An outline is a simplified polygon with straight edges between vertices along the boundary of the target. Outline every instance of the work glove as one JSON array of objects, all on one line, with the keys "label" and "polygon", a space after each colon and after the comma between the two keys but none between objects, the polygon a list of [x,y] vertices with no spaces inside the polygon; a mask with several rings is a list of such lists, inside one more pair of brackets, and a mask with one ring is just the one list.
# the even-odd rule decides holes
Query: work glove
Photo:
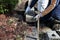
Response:
[{"label": "work glove", "polygon": [[37,21],[41,16],[42,18],[42,13],[38,14],[33,18]]}]

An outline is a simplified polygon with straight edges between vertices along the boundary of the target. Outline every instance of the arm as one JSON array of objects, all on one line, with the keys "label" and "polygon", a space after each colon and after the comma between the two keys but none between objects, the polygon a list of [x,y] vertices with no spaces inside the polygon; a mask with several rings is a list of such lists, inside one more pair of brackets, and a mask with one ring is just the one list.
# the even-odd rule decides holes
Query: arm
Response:
[{"label": "arm", "polygon": [[28,5],[25,12],[26,13],[31,10],[31,9],[35,4],[38,0],[32,0]]},{"label": "arm", "polygon": [[38,0],[32,0],[30,5],[30,9],[31,8],[36,4]]}]

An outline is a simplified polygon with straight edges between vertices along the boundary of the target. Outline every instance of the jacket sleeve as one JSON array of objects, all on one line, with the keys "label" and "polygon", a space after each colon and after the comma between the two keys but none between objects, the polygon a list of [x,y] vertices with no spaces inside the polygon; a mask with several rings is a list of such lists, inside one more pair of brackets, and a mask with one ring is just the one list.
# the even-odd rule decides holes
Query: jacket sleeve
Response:
[{"label": "jacket sleeve", "polygon": [[32,0],[31,5],[30,3],[30,8],[31,8],[36,4],[38,0]]},{"label": "jacket sleeve", "polygon": [[60,3],[59,5],[60,0],[57,0],[56,6],[52,12],[52,17],[54,17],[56,19],[60,20]]}]

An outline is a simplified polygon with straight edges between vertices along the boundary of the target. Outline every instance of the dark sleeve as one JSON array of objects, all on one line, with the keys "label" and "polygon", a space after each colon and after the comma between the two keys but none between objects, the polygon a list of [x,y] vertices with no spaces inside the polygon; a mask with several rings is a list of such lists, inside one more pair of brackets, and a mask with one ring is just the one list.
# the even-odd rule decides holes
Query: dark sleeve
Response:
[{"label": "dark sleeve", "polygon": [[59,4],[60,0],[57,0],[56,5],[57,7]]},{"label": "dark sleeve", "polygon": [[32,1],[30,5],[31,8],[36,4],[38,0],[32,0]]}]

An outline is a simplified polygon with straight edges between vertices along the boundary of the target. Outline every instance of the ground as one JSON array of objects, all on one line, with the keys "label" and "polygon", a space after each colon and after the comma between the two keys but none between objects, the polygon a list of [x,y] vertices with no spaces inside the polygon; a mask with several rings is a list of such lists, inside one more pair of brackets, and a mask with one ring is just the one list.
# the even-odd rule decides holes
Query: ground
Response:
[{"label": "ground", "polygon": [[[1,40],[23,40],[24,39],[24,35],[26,31],[30,34],[32,33],[32,27],[35,27],[35,26],[31,26],[31,24],[29,25],[21,19],[18,17],[19,15],[15,14],[13,16],[8,16],[4,14],[0,14],[0,38]],[[50,30],[50,28],[46,28],[46,29],[42,28],[42,29],[44,29],[45,31],[42,30],[44,32]],[[45,30],[48,29],[48,30]],[[17,17],[16,17],[17,16]],[[40,31],[41,31],[41,30]]]},{"label": "ground", "polygon": [[[22,15],[16,14],[16,12],[12,12],[13,14],[12,15],[0,14],[0,40],[24,40],[25,32],[27,31],[30,35],[32,32],[32,27],[36,27],[37,26],[32,26],[30,23],[30,25],[26,23],[23,19]],[[40,32],[46,32],[51,30],[51,28],[48,28],[50,27],[43,25],[45,24],[41,24],[39,25],[43,27],[40,27]],[[19,13],[19,12],[18,11],[18,13]],[[33,23],[32,22],[32,24],[33,24]],[[55,26],[55,28],[56,28],[56,27]]]},{"label": "ground", "polygon": [[24,36],[24,31],[26,31],[27,27],[26,23],[22,22],[24,21],[19,21],[19,18],[17,18],[13,16],[14,17],[3,15],[5,14],[0,14],[0,39],[3,40],[23,40]]}]

